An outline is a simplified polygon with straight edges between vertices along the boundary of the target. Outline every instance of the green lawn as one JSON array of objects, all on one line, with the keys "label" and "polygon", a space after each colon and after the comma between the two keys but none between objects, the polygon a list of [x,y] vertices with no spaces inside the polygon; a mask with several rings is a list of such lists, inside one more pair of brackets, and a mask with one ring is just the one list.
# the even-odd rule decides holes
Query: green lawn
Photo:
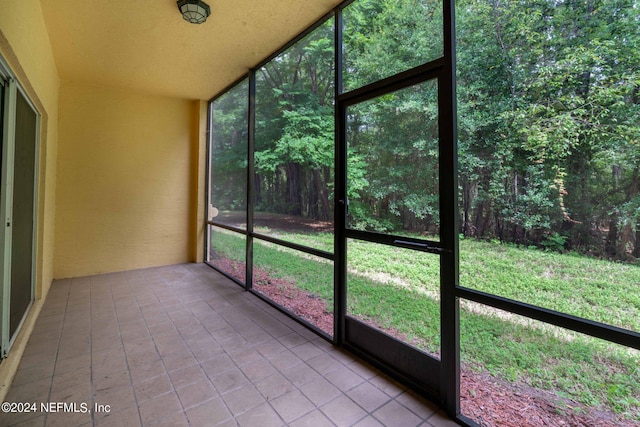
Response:
[{"label": "green lawn", "polygon": [[[533,386],[552,391],[590,406],[608,406],[616,412],[640,419],[640,352],[478,305],[462,302],[460,319],[462,360],[466,367],[487,372],[509,381],[521,381]],[[472,240],[461,240],[461,285],[630,329],[640,332],[640,267],[574,255],[567,255]],[[381,327],[398,331],[414,344],[432,353],[439,353],[439,264],[437,256],[409,250],[350,240],[347,246],[350,269],[348,276],[348,312],[360,318],[372,320]],[[332,290],[327,277],[332,272],[327,262],[278,246],[254,240],[256,263],[275,277],[291,279],[298,287],[325,299],[331,312]],[[243,257],[243,240],[238,245],[240,234],[216,233],[214,247],[219,254],[238,260]],[[327,233],[305,234],[288,233],[276,237],[332,251],[333,236]]]}]

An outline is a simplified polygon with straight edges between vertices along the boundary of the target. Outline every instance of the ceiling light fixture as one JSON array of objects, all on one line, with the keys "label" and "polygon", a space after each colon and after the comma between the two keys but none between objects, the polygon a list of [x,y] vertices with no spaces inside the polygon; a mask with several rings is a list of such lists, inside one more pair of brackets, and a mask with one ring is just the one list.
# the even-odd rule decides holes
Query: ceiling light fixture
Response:
[{"label": "ceiling light fixture", "polygon": [[210,9],[209,5],[204,2],[200,0],[178,0],[177,3],[179,9],[183,16],[183,19],[191,23],[198,24],[205,22],[207,18],[210,14]]}]

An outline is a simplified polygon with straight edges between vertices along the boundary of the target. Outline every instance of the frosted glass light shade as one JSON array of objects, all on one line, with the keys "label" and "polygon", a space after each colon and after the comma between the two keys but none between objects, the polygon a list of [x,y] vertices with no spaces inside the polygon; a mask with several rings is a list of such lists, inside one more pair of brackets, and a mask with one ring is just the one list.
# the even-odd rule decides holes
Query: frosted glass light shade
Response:
[{"label": "frosted glass light shade", "polygon": [[210,14],[210,7],[204,2],[200,0],[178,0],[177,3],[179,9],[183,16],[183,19],[191,23],[200,24],[206,21],[207,18]]}]

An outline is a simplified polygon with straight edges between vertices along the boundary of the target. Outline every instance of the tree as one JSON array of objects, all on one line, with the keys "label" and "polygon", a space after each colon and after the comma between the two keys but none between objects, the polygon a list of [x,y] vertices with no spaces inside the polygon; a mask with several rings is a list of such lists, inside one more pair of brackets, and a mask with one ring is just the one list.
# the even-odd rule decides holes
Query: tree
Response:
[{"label": "tree", "polygon": [[334,76],[333,29],[333,21],[328,21],[313,32],[259,70],[257,75],[255,168],[256,204],[258,210],[326,220],[333,216],[330,194],[333,172],[334,131],[333,126],[333,80]]}]

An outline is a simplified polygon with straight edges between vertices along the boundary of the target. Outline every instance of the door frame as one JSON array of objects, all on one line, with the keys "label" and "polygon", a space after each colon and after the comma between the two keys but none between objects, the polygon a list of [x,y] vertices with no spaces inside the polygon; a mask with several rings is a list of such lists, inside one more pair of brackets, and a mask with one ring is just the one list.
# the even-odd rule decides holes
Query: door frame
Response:
[{"label": "door frame", "polygon": [[[2,152],[0,170],[0,263],[2,270],[0,277],[0,360],[6,357],[18,334],[33,303],[35,291],[37,240],[38,190],[39,176],[40,134],[41,116],[28,95],[19,83],[4,59],[0,55],[0,79],[4,85],[3,97],[0,101],[3,105],[1,145]],[[12,221],[15,150],[16,126],[16,105],[18,96],[22,96],[35,115],[34,171],[33,203],[32,222],[33,226],[31,248],[31,269],[30,300],[13,334],[10,333],[12,241]]]},{"label": "door frame", "polygon": [[[443,0],[443,56],[420,66],[345,93],[338,92],[342,85],[342,14],[340,9],[336,15],[336,73],[335,196],[336,200],[335,207],[335,339],[337,344],[345,347],[399,379],[442,403],[450,415],[455,417],[459,412],[459,305],[456,291],[459,281],[459,254],[458,194],[456,98],[455,85],[455,39],[454,0]],[[429,81],[435,79],[438,84],[439,180],[440,242],[414,240],[419,245],[412,248],[440,256],[440,308],[441,356],[440,361],[362,323],[349,319],[346,314],[347,300],[347,239],[351,238],[406,248],[402,243],[398,244],[384,234],[347,229],[347,139],[346,116],[347,108],[382,95]],[[385,351],[372,352],[371,348],[387,347]],[[362,340],[353,341],[354,334],[362,336]]]}]

